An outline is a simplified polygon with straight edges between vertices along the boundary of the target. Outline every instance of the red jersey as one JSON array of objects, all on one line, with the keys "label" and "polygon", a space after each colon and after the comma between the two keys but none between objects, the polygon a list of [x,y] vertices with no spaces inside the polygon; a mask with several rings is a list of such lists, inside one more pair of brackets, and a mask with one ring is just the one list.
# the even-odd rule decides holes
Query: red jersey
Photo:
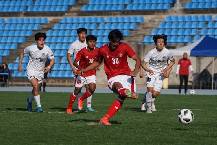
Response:
[{"label": "red jersey", "polygon": [[191,64],[191,61],[188,59],[183,59],[183,58],[179,60],[178,65],[180,65],[179,71],[179,75],[189,75],[189,68]]},{"label": "red jersey", "polygon": [[[76,55],[75,61],[79,62],[78,68],[80,69],[84,69],[85,68],[91,64],[95,61],[98,61],[98,53],[99,49],[97,48],[96,48],[93,50],[88,50],[86,46],[85,48],[83,48],[79,51],[78,52]],[[96,75],[96,70],[90,70],[88,71],[83,73],[82,76],[85,77],[93,75]]]},{"label": "red jersey", "polygon": [[131,70],[128,64],[127,59],[128,57],[132,58],[135,54],[135,52],[128,44],[121,42],[119,46],[113,51],[109,49],[108,45],[106,45],[102,46],[99,50],[99,56],[103,58],[104,62],[104,69],[108,79],[109,79],[112,77],[119,75],[129,75],[131,74]]}]

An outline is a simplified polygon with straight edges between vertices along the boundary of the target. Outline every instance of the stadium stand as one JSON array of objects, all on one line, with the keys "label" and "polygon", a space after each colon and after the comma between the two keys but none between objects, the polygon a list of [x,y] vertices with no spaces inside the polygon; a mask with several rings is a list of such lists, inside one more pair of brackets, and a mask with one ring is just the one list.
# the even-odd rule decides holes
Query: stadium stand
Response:
[{"label": "stadium stand", "polygon": [[89,3],[81,8],[81,11],[155,11],[157,10],[162,11],[169,10],[174,4],[175,0],[117,0],[119,1],[113,0],[108,1],[106,0],[90,0]]},{"label": "stadium stand", "polygon": [[158,34],[164,34],[168,35],[168,42],[176,44],[177,43],[189,43],[193,42],[198,39],[202,36],[207,35],[217,38],[217,34],[216,27],[217,26],[216,17],[211,18],[213,17],[210,15],[188,15],[184,16],[169,16],[164,19],[164,21],[162,21],[158,27],[152,30],[151,35],[147,36],[144,37],[144,42],[147,44],[153,43],[152,38],[153,35]]},{"label": "stadium stand", "polygon": [[192,10],[199,10],[210,9],[208,10],[215,9],[216,11],[217,7],[217,1],[215,0],[193,0],[185,4],[185,9]]}]

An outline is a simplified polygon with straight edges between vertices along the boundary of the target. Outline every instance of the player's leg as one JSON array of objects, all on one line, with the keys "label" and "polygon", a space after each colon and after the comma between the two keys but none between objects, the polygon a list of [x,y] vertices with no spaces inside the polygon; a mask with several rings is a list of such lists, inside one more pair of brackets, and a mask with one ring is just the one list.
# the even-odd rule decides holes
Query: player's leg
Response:
[{"label": "player's leg", "polygon": [[[95,85],[96,83],[96,76],[95,75],[91,75],[93,76],[86,77],[86,83],[87,81],[88,86],[90,89],[95,91],[96,87]],[[94,112],[95,111],[92,107],[92,95],[88,97],[87,100],[87,106],[86,111],[90,112]],[[91,85],[90,87],[89,85],[90,83]]]},{"label": "player's leg", "polygon": [[[83,104],[84,100],[89,99],[87,98],[91,97],[94,92],[96,88],[96,84],[95,83],[91,83],[86,85],[85,84],[86,90],[86,91],[78,100],[78,109],[81,110],[83,109]],[[90,111],[95,111],[93,110],[87,110]]]},{"label": "player's leg", "polygon": [[75,87],[74,92],[70,94],[70,97],[66,111],[67,114],[72,114],[73,106],[74,102],[75,102],[78,95],[81,91],[82,88],[81,87],[79,88],[80,87]]},{"label": "player's leg", "polygon": [[76,98],[81,91],[83,84],[83,83],[80,76],[77,76],[75,79],[75,86],[74,93],[71,93],[70,96],[68,104],[66,111],[67,114],[72,114],[73,104],[75,102]]},{"label": "player's leg", "polygon": [[183,76],[182,75],[178,76],[180,77],[180,81],[179,90],[179,94],[181,94],[181,90],[183,85]]},{"label": "player's leg", "polygon": [[160,92],[155,90],[153,90],[152,95],[152,103],[151,110],[153,111],[157,111],[155,103],[156,98],[159,96],[160,96]]},{"label": "player's leg", "polygon": [[157,78],[155,82],[154,87],[152,90],[152,103],[151,110],[153,111],[157,111],[156,108],[155,101],[158,96],[160,96],[160,92],[162,88],[163,84],[163,80],[161,76],[157,77]]},{"label": "player's leg", "polygon": [[33,88],[31,94],[27,99],[27,110],[28,112],[32,112],[32,102],[34,98],[33,95]]},{"label": "player's leg", "polygon": [[109,79],[108,84],[109,82],[109,86],[112,90],[114,92],[118,94],[118,97],[112,104],[108,109],[107,113],[100,119],[100,123],[104,125],[111,125],[110,121],[109,123],[110,118],[112,118],[121,108],[123,103],[126,98],[133,98],[133,99],[137,98],[135,91],[136,90],[135,85],[135,80],[130,76],[123,75],[115,77]]},{"label": "player's leg", "polygon": [[33,91],[32,91],[34,98],[36,102],[37,107],[36,108],[36,112],[43,112],[41,103],[40,99],[39,90],[39,80],[35,78],[32,78],[30,81],[33,88]]},{"label": "player's leg", "polygon": [[188,84],[188,75],[185,75],[184,78],[184,90],[185,88],[184,92],[185,90],[185,96],[187,94]]},{"label": "player's leg", "polygon": [[43,91],[44,93],[46,90],[46,79],[44,79],[42,83]]}]

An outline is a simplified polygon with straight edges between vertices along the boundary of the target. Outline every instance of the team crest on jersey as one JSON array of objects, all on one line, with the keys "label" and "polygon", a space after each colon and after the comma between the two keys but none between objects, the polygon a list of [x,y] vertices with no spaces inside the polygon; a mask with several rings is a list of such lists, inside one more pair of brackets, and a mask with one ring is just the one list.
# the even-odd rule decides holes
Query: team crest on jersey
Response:
[{"label": "team crest on jersey", "polygon": [[120,52],[119,57],[122,57],[124,55],[121,53]]},{"label": "team crest on jersey", "polygon": [[88,56],[86,56],[86,59],[88,59]]}]

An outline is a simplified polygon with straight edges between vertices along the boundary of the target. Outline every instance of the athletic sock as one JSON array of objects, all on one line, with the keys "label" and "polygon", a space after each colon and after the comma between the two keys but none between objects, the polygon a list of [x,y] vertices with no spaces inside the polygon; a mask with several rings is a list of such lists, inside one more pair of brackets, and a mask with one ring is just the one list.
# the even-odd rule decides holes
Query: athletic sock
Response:
[{"label": "athletic sock", "polygon": [[76,96],[74,94],[70,95],[70,97],[69,102],[67,108],[72,109],[72,106],[76,99]]},{"label": "athletic sock", "polygon": [[36,95],[38,96],[34,96],[34,98],[36,102],[37,107],[41,107],[40,96],[41,95]]},{"label": "athletic sock", "polygon": [[107,117],[109,119],[113,117],[122,106],[122,104],[123,104],[120,100],[116,99],[109,108],[107,112],[104,116],[105,117]]},{"label": "athletic sock", "polygon": [[87,99],[87,108],[91,108],[92,104],[92,95],[90,95]]},{"label": "athletic sock", "polygon": [[152,93],[151,92],[147,92],[146,95],[146,103],[148,108],[151,108],[152,104]]}]

